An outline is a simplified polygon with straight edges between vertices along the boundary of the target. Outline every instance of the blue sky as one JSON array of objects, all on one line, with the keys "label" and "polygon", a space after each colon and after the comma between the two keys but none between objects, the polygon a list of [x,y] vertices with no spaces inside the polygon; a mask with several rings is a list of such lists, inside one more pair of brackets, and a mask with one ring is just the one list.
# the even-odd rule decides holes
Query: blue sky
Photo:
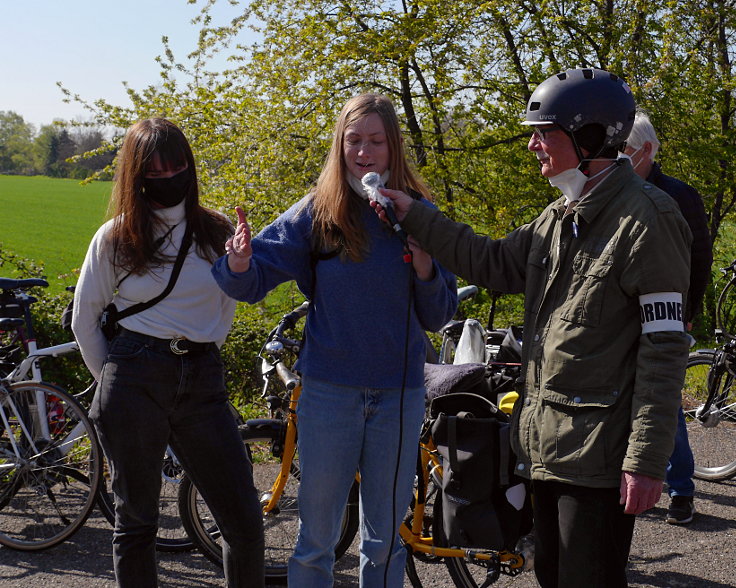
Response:
[{"label": "blue sky", "polygon": [[[126,81],[135,90],[160,82],[160,69],[154,58],[163,53],[162,36],[167,36],[176,57],[182,60],[195,47],[199,28],[189,23],[205,2],[199,0],[195,6],[179,0],[0,0],[0,111],[15,111],[37,127],[51,122],[55,118],[75,119],[88,117],[80,104],[63,104],[63,95],[56,85],[59,80],[68,89],[90,102],[100,98],[121,106],[130,105],[121,82]],[[237,13],[225,0],[221,0],[215,13],[216,23],[223,24]]]}]

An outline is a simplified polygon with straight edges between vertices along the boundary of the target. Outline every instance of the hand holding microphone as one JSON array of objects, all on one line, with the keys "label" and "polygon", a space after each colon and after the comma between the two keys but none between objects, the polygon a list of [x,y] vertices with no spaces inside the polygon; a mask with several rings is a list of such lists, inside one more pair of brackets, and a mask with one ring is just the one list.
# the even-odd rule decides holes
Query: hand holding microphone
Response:
[{"label": "hand holding microphone", "polygon": [[393,229],[405,245],[408,246],[408,239],[407,235],[400,225],[394,212],[392,200],[380,193],[379,189],[384,187],[379,174],[375,172],[369,172],[363,176],[361,182],[365,193],[370,201],[378,203],[381,207]]},{"label": "hand holding microphone", "polygon": [[380,176],[374,172],[369,172],[362,179],[363,190],[371,202],[371,206],[376,210],[382,220],[387,220],[402,241],[407,251],[406,261],[411,260],[417,275],[422,280],[430,280],[434,275],[434,267],[431,256],[426,253],[413,238],[409,238],[398,222],[394,208],[395,202],[402,217],[407,213],[414,200],[409,196],[399,191],[390,191],[392,199],[380,193],[379,188],[383,188]]}]

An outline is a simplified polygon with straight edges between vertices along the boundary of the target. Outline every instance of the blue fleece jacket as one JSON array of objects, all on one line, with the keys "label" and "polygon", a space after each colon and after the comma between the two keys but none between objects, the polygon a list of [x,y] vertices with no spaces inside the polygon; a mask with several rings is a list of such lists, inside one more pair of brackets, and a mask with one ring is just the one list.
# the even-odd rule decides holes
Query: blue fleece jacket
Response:
[{"label": "blue fleece jacket", "polygon": [[311,247],[312,207],[307,197],[293,206],[255,237],[252,242],[253,253],[249,270],[237,274],[230,270],[225,256],[217,260],[212,270],[215,279],[224,292],[235,299],[252,303],[259,301],[278,284],[294,279],[303,294],[312,301],[306,321],[306,340],[296,367],[305,375],[335,384],[376,388],[398,388],[402,386],[405,332],[411,290],[413,295],[409,327],[407,387],[422,387],[425,347],[422,330],[436,331],[452,317],[457,307],[456,278],[436,263],[434,277],[428,281],[419,281],[410,263],[404,263],[402,243],[377,216],[365,200],[359,202],[364,224],[370,237],[370,252],[359,264],[336,256],[318,261],[312,276]]}]

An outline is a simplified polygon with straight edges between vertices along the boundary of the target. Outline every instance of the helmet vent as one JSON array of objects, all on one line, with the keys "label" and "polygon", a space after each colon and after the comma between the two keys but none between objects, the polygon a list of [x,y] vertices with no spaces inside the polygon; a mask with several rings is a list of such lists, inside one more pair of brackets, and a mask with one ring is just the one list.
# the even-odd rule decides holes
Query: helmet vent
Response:
[{"label": "helmet vent", "polygon": [[560,81],[564,81],[567,77],[567,73],[565,72],[560,72],[562,73],[558,73],[557,76]]},{"label": "helmet vent", "polygon": [[541,103],[539,102],[532,102],[529,106],[529,111],[535,111],[540,109]]},{"label": "helmet vent", "polygon": [[586,79],[593,79],[594,75],[594,74],[593,70],[589,69],[584,69],[583,71],[582,69],[583,77]]}]

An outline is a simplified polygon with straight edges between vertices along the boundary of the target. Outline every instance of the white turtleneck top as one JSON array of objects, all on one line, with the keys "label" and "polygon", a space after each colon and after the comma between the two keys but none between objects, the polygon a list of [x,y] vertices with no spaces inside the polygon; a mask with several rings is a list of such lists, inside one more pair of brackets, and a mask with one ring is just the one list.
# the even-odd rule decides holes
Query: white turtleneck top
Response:
[{"label": "white turtleneck top", "polygon": [[[186,227],[184,201],[176,206],[155,211],[166,223],[158,229],[157,238],[175,226],[158,251],[171,257],[171,262],[151,269],[143,275],[131,274],[125,277],[127,272],[116,271],[112,263],[112,245],[106,237],[111,230],[114,220],[108,221],[97,231],[90,244],[83,264],[75,293],[72,327],[86,365],[95,378],[99,377],[107,352],[107,342],[99,327],[99,319],[104,307],[112,301],[119,311],[138,303],[153,299],[166,288]],[[223,343],[232,324],[236,303],[218,287],[211,273],[211,264],[197,254],[196,242],[192,242],[176,284],[168,296],[150,308],[121,320],[120,325],[132,331],[164,339],[183,337],[191,341]]]}]

